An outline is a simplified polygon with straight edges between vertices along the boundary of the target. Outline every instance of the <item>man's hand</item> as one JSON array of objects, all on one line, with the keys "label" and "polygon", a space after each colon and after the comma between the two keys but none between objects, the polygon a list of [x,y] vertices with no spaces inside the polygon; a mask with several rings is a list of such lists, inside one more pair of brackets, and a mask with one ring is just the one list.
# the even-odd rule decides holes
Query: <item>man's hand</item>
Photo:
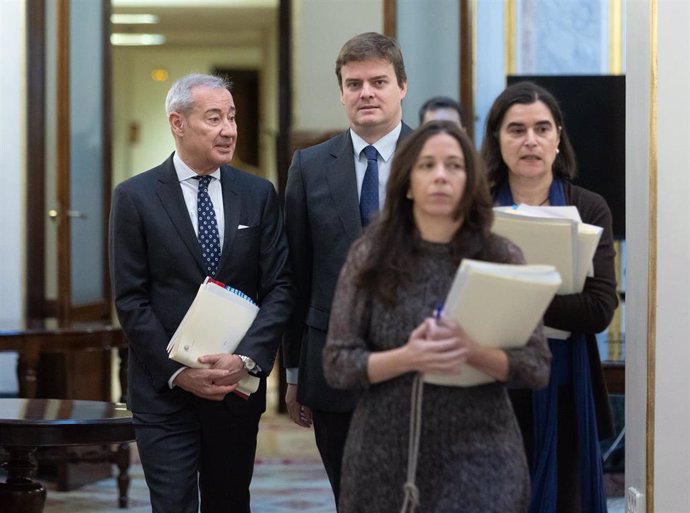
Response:
[{"label": "man's hand", "polygon": [[210,369],[219,369],[228,371],[227,376],[217,379],[214,384],[221,385],[234,385],[247,376],[248,374],[243,362],[238,355],[221,353],[223,354],[214,354],[202,356],[198,359],[200,363],[211,365]]},{"label": "man's hand", "polygon": [[310,408],[297,402],[297,385],[288,383],[285,400],[289,416],[297,425],[308,428],[312,426],[312,413]]},{"label": "man's hand", "polygon": [[229,393],[234,391],[237,387],[236,383],[227,385],[219,384],[220,381],[227,380],[230,374],[229,370],[221,369],[201,369],[187,368],[176,375],[173,384],[199,397],[210,400],[220,401]]}]

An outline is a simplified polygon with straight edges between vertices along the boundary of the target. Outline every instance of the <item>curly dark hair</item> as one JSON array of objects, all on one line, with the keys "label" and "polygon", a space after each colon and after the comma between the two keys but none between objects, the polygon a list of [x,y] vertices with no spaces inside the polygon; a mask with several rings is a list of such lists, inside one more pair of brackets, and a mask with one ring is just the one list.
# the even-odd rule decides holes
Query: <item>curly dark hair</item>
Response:
[{"label": "curly dark hair", "polygon": [[495,189],[507,180],[509,170],[502,157],[499,136],[500,129],[507,111],[515,104],[523,104],[528,105],[540,101],[549,109],[560,132],[559,151],[551,169],[555,178],[572,179],[576,176],[577,167],[575,154],[564,123],[564,116],[557,101],[553,95],[545,89],[529,81],[523,81],[509,86],[495,99],[489,112],[486,123],[484,136],[480,153],[484,160],[486,166],[491,187]]},{"label": "curly dark hair", "polygon": [[456,219],[462,219],[462,224],[451,240],[452,253],[459,263],[466,244],[483,246],[482,242],[488,237],[493,219],[492,203],[482,162],[469,137],[457,124],[449,121],[432,121],[423,125],[406,138],[397,149],[392,162],[387,188],[385,206],[379,218],[366,229],[363,240],[371,242],[371,248],[355,280],[360,287],[369,288],[387,304],[394,304],[397,284],[408,279],[413,274],[421,237],[413,217],[413,201],[408,198],[412,171],[426,142],[432,137],[441,134],[447,134],[457,140],[464,155],[466,176],[466,184],[455,213]]}]

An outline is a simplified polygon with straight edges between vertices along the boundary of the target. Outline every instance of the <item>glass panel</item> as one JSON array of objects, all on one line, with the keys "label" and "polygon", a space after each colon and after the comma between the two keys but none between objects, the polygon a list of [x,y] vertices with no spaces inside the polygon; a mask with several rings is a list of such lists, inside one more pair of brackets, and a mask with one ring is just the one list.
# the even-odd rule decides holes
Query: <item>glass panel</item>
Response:
[{"label": "glass panel", "polygon": [[441,95],[459,100],[460,87],[459,82],[459,31],[460,23],[459,2],[455,0],[436,0],[432,2],[425,0],[397,0],[397,37],[403,52],[408,79],[408,91],[403,103],[404,121],[412,127],[418,126],[418,110],[429,97]]},{"label": "glass panel", "polygon": [[608,72],[608,3],[600,0],[582,0],[575,2],[544,0],[519,0],[516,4],[517,65],[516,70],[517,74],[602,74]]},{"label": "glass panel", "polygon": [[70,203],[71,241],[71,289],[73,307],[102,300],[104,295],[103,272],[104,252],[103,235],[103,117],[102,102],[103,80],[102,71],[103,67],[102,42],[102,2],[90,0],[70,0],[70,107],[71,137],[70,149],[71,155]]},{"label": "glass panel", "polygon": [[475,125],[474,129],[476,148],[481,147],[487,114],[493,101],[505,86],[505,74],[504,51],[505,47],[504,34],[504,15],[503,2],[495,1],[476,2],[475,53],[478,57],[475,60]]}]

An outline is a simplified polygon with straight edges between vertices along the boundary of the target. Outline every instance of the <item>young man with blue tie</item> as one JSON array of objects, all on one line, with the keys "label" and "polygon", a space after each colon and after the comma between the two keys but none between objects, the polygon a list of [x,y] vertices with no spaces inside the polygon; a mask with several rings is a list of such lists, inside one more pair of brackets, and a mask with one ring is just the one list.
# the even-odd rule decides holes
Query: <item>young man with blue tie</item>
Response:
[{"label": "young man with blue tie", "polygon": [[285,362],[288,374],[287,407],[292,420],[303,427],[314,426],[316,442],[337,502],[339,494],[341,461],[350,420],[357,398],[352,392],[333,389],[326,384],[323,374],[322,353],[327,333],[331,302],[338,277],[350,246],[383,204],[390,165],[396,146],[411,130],[402,120],[402,103],[407,91],[407,79],[400,47],[394,39],[372,32],[355,36],[344,44],[336,61],[336,72],[341,100],[349,120],[349,129],[323,143],[295,152],[288,174],[285,202],[286,226],[294,275],[296,306],[284,343]]}]

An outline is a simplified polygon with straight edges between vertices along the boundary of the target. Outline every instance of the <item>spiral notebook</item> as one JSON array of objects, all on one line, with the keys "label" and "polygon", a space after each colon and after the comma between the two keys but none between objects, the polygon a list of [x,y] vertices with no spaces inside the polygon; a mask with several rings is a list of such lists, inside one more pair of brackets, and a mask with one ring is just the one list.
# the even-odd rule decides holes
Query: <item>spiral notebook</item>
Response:
[{"label": "spiral notebook", "polygon": [[[208,368],[209,365],[199,363],[198,358],[203,355],[219,353],[233,353],[258,314],[259,308],[250,297],[238,290],[207,277],[200,286],[195,298],[169,343],[167,349],[170,358],[189,367],[196,368]],[[260,380],[255,376],[249,375],[242,380],[236,392],[240,395],[248,396],[257,390]]]},{"label": "spiral notebook", "polygon": [[525,205],[514,207],[494,207],[495,218],[492,231],[511,240],[521,248],[528,264],[554,265],[561,275],[562,281],[558,294],[572,294],[581,292],[587,277],[593,275],[592,260],[603,231],[601,227],[582,222],[576,206],[548,206],[536,207]]}]

